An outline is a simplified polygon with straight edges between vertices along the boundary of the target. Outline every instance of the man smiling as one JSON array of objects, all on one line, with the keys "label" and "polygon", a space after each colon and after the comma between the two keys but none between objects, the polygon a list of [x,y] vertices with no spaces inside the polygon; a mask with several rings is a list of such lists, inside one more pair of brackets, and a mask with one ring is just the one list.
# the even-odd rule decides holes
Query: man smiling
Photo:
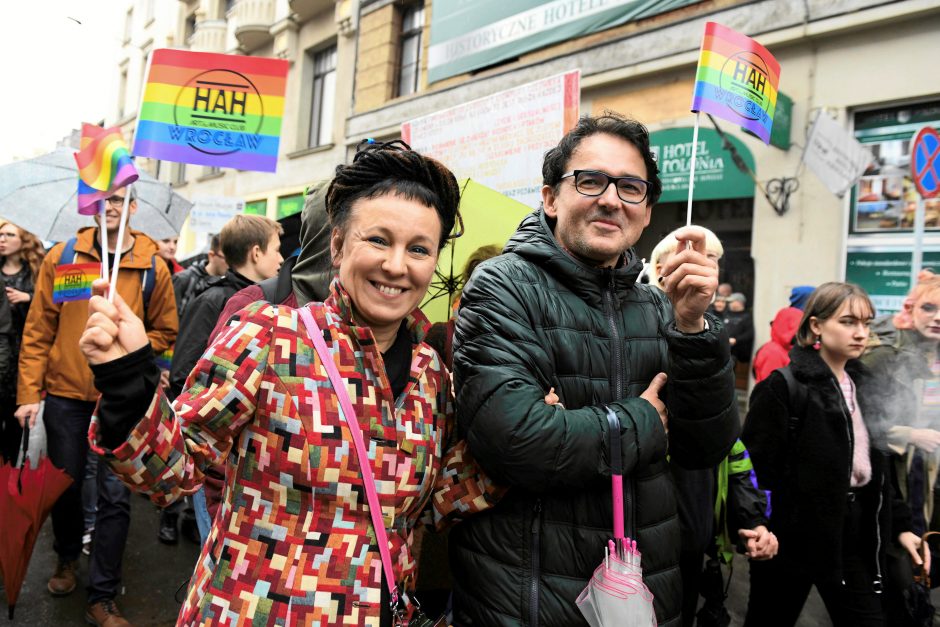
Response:
[{"label": "man smiling", "polygon": [[[622,444],[629,535],[637,539],[660,626],[680,624],[679,525],[666,456],[667,448],[674,463],[701,468],[715,465],[731,450],[738,428],[728,341],[719,320],[705,313],[717,286],[717,264],[706,257],[703,231],[692,228],[677,232],[676,251],[663,268],[665,294],[635,281],[643,265],[632,249],[647,225],[662,188],[645,126],[614,113],[584,118],[545,157],[543,165],[542,209],[525,218],[501,255],[480,265],[464,290],[456,327],[454,359],[458,423],[480,465],[496,480],[512,488],[493,510],[460,524],[451,534],[456,625],[585,625],[575,601],[601,559],[612,532],[609,439],[611,426],[618,429]],[[561,403],[549,405],[543,399],[552,387]],[[608,407],[620,425],[608,422]]]}]

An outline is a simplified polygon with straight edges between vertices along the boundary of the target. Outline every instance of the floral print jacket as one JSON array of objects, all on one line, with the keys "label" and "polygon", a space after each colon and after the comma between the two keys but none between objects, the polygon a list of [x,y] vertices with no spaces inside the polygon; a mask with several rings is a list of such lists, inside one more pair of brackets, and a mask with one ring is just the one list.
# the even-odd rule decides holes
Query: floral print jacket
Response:
[{"label": "floral print jacket", "polygon": [[[223,502],[198,561],[178,625],[380,625],[382,569],[359,466],[347,425],[339,412],[337,398],[296,309],[257,302],[240,311],[201,358],[187,381],[187,388],[171,406],[159,389],[145,414],[122,446],[106,451],[99,440],[97,417],[90,430],[91,444],[126,484],[163,505],[199,488],[206,464],[228,463]],[[438,524],[489,507],[499,493],[479,472],[462,444],[456,444],[450,376],[437,353],[422,341],[429,325],[417,309],[406,322],[413,338],[410,374],[405,390],[394,399],[381,356],[370,329],[354,324],[348,296],[336,280],[328,301],[309,305],[343,378],[365,437],[386,525],[397,582],[414,581],[417,566],[411,548],[413,532],[431,513]]]}]

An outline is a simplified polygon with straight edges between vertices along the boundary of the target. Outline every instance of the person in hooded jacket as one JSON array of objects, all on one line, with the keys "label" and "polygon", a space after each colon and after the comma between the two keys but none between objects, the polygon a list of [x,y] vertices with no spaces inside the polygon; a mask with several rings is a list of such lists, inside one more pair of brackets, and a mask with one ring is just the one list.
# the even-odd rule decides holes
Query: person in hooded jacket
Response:
[{"label": "person in hooded jacket", "polygon": [[221,239],[219,234],[213,234],[210,238],[206,259],[194,262],[183,270],[173,275],[172,279],[176,298],[178,315],[181,316],[187,304],[206,289],[213,278],[224,276],[228,270],[228,266],[221,248]]},{"label": "person in hooded jacket", "polygon": [[793,306],[780,309],[771,324],[771,340],[760,347],[755,354],[753,362],[753,368],[756,384],[765,379],[776,369],[786,366],[790,360],[789,355],[799,323],[802,317],[803,311]]},{"label": "person in hooded jacket", "polygon": [[884,409],[880,397],[882,385],[858,359],[864,350],[874,309],[866,292],[849,283],[826,283],[818,287],[807,301],[788,368],[794,379],[791,387],[783,370],[777,370],[754,388],[742,438],[749,449],[761,488],[768,490],[771,503],[770,527],[780,539],[780,552],[774,560],[750,564],[751,587],[745,626],[778,627],[795,625],[812,586],[817,588],[835,627],[882,627],[885,623],[882,595],[886,547],[895,542],[909,553],[913,563],[919,563],[920,538],[911,532],[910,510],[895,492],[896,477],[877,422]]},{"label": "person in hooded jacket", "polygon": [[[706,257],[704,235],[694,228],[678,232],[675,251],[663,269],[665,292],[636,282],[643,263],[632,248],[647,225],[661,187],[646,128],[638,122],[611,113],[582,119],[544,158],[541,208],[525,218],[500,255],[479,265],[462,292],[453,345],[458,424],[481,466],[494,481],[510,488],[496,508],[453,528],[450,539],[455,624],[492,627],[525,625],[568,626],[587,624],[574,602],[603,558],[613,523],[607,407],[615,413],[623,448],[626,515],[643,556],[644,581],[654,596],[654,607],[659,625],[678,626],[681,613],[680,536],[675,493],[666,457],[667,445],[673,462],[702,468],[716,465],[732,449],[738,426],[728,341],[720,321],[704,313],[717,287],[718,264]],[[546,404],[545,394],[553,388],[560,403]]]}]

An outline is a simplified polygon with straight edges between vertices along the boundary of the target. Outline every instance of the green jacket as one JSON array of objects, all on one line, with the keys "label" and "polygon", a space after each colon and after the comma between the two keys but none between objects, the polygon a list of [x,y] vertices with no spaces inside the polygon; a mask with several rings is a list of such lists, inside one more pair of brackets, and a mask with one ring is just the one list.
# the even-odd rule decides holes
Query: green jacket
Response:
[{"label": "green jacket", "polygon": [[[560,248],[544,215],[539,210],[525,218],[501,255],[478,266],[464,290],[456,327],[454,367],[458,425],[480,464],[495,480],[511,487],[498,506],[456,527],[450,536],[456,625],[585,625],[574,601],[604,557],[604,548],[612,533],[612,508],[606,406],[614,409],[620,421],[626,486],[629,518],[633,514],[647,584],[654,595],[659,625],[679,624],[681,585],[678,567],[680,541],[674,489],[666,457],[668,440],[655,409],[639,396],[660,370],[670,374],[664,395],[669,412],[668,448],[673,462],[696,468],[714,467],[728,454],[739,430],[728,340],[718,319],[708,316],[709,331],[685,336],[674,328],[671,306],[660,291],[635,282],[642,265],[631,249],[620,269],[597,269],[580,263]],[[544,404],[544,395],[554,386],[563,406]]]}]

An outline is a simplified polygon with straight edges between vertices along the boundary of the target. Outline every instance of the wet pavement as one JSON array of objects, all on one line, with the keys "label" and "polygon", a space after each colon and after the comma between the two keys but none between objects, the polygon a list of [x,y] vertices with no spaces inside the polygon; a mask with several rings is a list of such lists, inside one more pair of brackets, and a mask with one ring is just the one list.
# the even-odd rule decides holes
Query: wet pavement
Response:
[{"label": "wet pavement", "polygon": [[[176,592],[192,571],[198,554],[197,547],[182,537],[177,545],[169,546],[159,543],[156,538],[159,518],[158,510],[148,501],[135,495],[131,501],[131,527],[124,560],[124,594],[117,597],[117,603],[127,619],[139,627],[161,627],[174,625],[184,591]],[[0,622],[15,627],[84,626],[85,595],[83,586],[89,559],[83,555],[79,573],[80,585],[72,595],[62,598],[51,598],[46,589],[46,581],[55,566],[51,522],[47,521],[40,535],[17,606],[15,619],[10,623],[0,614]],[[748,583],[748,565],[746,559],[736,554],[733,573],[726,606],[732,618],[731,626],[742,626],[747,605]],[[796,627],[829,627],[831,623],[819,595],[813,590]],[[934,603],[940,602],[940,597],[935,589]],[[4,606],[1,614],[7,614]]]},{"label": "wet pavement", "polygon": [[[145,498],[133,495],[131,501],[131,526],[124,557],[124,594],[117,597],[116,602],[125,617],[136,626],[161,627],[174,625],[181,605],[175,598],[177,589],[191,574],[198,556],[198,547],[181,537],[179,544],[172,546],[163,545],[156,540],[159,523],[159,510]],[[39,537],[16,608],[15,618],[12,622],[6,620],[7,609],[4,595],[0,594],[0,624],[16,627],[49,627],[85,625],[84,615],[86,600],[84,587],[88,569],[88,556],[81,556],[79,574],[79,586],[70,596],[55,599],[46,591],[46,581],[55,569],[56,558],[52,548],[53,538],[51,521],[47,520]],[[181,589],[178,598],[185,594]]]}]

